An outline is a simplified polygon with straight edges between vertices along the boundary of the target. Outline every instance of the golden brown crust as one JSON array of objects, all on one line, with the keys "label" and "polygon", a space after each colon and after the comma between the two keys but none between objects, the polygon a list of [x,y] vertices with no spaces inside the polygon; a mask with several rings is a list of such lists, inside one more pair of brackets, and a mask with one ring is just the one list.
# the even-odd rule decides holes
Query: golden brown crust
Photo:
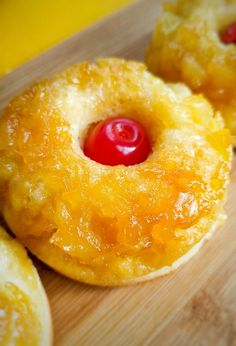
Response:
[{"label": "golden brown crust", "polygon": [[[188,88],[182,85],[167,85],[147,72],[143,64],[116,59],[106,59],[90,65],[85,63],[74,66],[48,81],[40,82],[12,101],[6,110],[0,122],[0,149],[2,153],[0,165],[0,190],[3,191],[0,202],[7,223],[20,240],[28,246],[33,253],[62,273],[81,281],[103,285],[116,285],[131,281],[170,266],[199,243],[221,214],[231,162],[230,133],[225,129],[221,118],[201,96],[192,95]],[[152,154],[141,164],[129,167],[121,166],[111,167],[101,165],[85,157],[81,148],[86,131],[91,124],[115,115],[127,116],[139,120],[149,131],[152,143]]]}]

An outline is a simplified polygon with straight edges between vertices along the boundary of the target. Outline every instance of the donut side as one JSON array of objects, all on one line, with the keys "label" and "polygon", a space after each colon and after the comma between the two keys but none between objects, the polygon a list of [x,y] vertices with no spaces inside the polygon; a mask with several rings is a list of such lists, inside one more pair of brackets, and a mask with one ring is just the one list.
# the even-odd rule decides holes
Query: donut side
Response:
[{"label": "donut side", "polygon": [[[111,275],[112,271],[108,267],[106,271],[103,272],[102,277],[99,272],[92,269],[91,267],[83,265],[74,258],[67,256],[63,251],[44,240],[40,242],[32,238],[26,239],[23,240],[24,244],[40,259],[53,269],[60,273],[62,273],[68,277],[75,280],[85,282],[93,285],[109,287],[116,286],[130,285],[142,282],[153,280],[158,277],[161,277],[167,275],[176,270],[181,266],[189,261],[213,235],[219,227],[223,225],[226,219],[226,215],[222,210],[216,215],[211,227],[200,241],[193,246],[188,252],[168,266],[165,266],[157,270],[154,268],[149,268],[149,273],[143,275],[139,268],[143,264],[134,261],[132,257],[125,260],[122,267],[129,266],[130,271],[132,267],[135,274],[133,276],[133,278],[124,279],[121,271],[122,263],[116,272],[116,275]],[[147,267],[142,270],[147,272]],[[45,258],[45,252],[49,253]],[[205,225],[205,227],[209,227],[209,225]]]}]

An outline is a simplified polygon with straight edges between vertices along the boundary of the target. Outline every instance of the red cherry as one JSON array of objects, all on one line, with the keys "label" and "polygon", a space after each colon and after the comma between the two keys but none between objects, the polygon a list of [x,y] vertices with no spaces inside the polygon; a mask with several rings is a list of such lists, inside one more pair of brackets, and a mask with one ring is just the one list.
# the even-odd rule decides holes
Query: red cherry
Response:
[{"label": "red cherry", "polygon": [[236,43],[236,22],[235,22],[231,24],[225,29],[226,30],[222,33],[221,38],[223,42],[223,43],[227,44]]},{"label": "red cherry", "polygon": [[84,152],[86,156],[95,161],[102,164],[111,166],[122,165],[129,166],[141,163],[146,160],[151,151],[151,147],[149,139],[143,126],[139,122],[126,118],[117,117],[115,118],[111,118],[101,122],[96,125],[89,134],[85,141]]}]

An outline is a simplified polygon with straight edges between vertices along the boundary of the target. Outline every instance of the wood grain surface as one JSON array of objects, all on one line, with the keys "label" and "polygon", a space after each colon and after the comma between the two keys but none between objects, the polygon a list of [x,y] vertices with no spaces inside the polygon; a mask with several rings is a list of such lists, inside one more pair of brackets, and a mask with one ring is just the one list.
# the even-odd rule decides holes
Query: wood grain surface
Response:
[{"label": "wood grain surface", "polygon": [[[54,344],[59,346],[96,345],[162,345],[231,346],[236,345],[236,233],[235,225],[236,219],[236,161],[235,159],[227,205],[228,221],[189,263],[170,275],[151,282],[130,287],[116,288],[97,288],[77,283],[63,277],[49,269],[41,263],[35,260],[51,304],[54,327]],[[38,78],[44,77],[62,69],[69,64],[85,59],[93,59],[99,56],[108,56],[112,55],[135,59],[142,60],[147,42],[154,25],[156,17],[160,14],[160,0],[142,0],[104,21],[73,37],[23,66],[0,80],[0,110],[4,107],[10,98]]]}]

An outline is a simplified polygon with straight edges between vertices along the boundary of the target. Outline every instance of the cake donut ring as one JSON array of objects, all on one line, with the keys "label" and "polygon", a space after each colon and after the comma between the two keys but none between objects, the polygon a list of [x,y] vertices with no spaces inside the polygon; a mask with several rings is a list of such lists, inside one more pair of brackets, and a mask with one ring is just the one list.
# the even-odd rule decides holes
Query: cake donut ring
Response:
[{"label": "cake donut ring", "polygon": [[0,226],[0,318],[0,342],[1,346],[18,345],[27,345],[48,346],[52,345],[52,332],[51,317],[49,308],[47,298],[36,270],[23,247],[8,235],[4,229]]},{"label": "cake donut ring", "polygon": [[[223,207],[231,163],[231,148],[229,131],[224,128],[222,118],[202,96],[193,95],[188,88],[180,84],[168,85],[148,72],[143,64],[114,58],[97,60],[94,64],[82,63],[74,66],[48,80],[37,83],[11,101],[0,120],[0,149],[1,153],[0,170],[0,206],[7,224],[20,241],[35,255],[57,271],[69,277],[87,283],[106,286],[122,285],[150,279],[170,272],[189,259],[225,218]],[[145,161],[130,165],[119,164],[111,165],[98,163],[84,154],[88,134],[95,125],[120,117],[140,123],[145,129],[150,142],[151,150]]]},{"label": "cake donut ring", "polygon": [[169,4],[165,6],[164,12],[159,18],[146,54],[146,63],[151,71],[169,81],[177,81],[186,83],[195,92],[205,94],[216,108],[221,111],[226,123],[234,137],[234,142],[236,142],[236,68],[236,2],[233,0],[179,0],[174,4]]}]

